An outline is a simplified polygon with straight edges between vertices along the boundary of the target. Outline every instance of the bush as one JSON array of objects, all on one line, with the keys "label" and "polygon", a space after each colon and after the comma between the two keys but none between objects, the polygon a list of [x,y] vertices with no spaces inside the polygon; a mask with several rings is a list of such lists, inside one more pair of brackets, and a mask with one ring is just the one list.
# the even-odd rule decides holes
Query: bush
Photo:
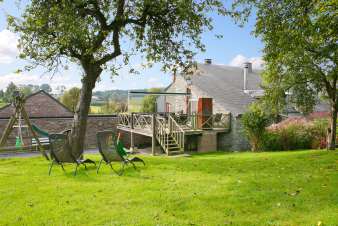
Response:
[{"label": "bush", "polygon": [[326,148],[326,131],[328,124],[328,120],[325,118],[320,118],[308,120],[304,118],[293,118],[285,120],[278,124],[269,127],[263,138],[262,144],[264,150],[284,150],[307,149],[311,149]]},{"label": "bush", "polygon": [[268,125],[269,121],[267,116],[263,111],[258,108],[254,106],[252,106],[250,110],[242,115],[242,122],[244,129],[246,135],[249,141],[251,146],[251,150],[254,151],[262,150],[264,137],[266,131],[265,127]]}]

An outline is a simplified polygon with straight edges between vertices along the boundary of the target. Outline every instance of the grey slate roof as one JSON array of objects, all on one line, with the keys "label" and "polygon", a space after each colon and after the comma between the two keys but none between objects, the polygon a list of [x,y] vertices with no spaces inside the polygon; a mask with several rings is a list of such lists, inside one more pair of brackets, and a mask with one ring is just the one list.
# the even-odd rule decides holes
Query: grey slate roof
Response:
[{"label": "grey slate roof", "polygon": [[[223,65],[207,64],[198,64],[197,67],[198,67],[197,71],[193,74],[191,79],[193,88],[195,86],[202,91],[208,94],[208,96],[213,98],[217,104],[221,105],[226,111],[230,111],[234,116],[236,116],[245,112],[249,104],[256,100],[256,99],[248,94],[244,93],[243,86],[244,81],[243,68],[239,67],[235,67]],[[247,76],[248,82],[247,89],[252,90],[262,90],[260,87],[261,79],[259,75],[260,71],[258,70],[254,70]]]}]

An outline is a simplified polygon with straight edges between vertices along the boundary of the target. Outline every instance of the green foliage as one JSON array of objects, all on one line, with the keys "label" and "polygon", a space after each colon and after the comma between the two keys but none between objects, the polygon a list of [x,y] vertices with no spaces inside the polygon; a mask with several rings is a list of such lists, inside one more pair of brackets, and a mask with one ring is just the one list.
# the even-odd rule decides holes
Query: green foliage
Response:
[{"label": "green foliage", "polygon": [[12,100],[14,91],[17,91],[18,89],[18,87],[12,82],[10,83],[9,83],[7,87],[5,92],[4,97],[5,102],[10,103]]},{"label": "green foliage", "polygon": [[72,88],[64,92],[63,96],[61,96],[60,101],[73,112],[75,112],[77,105],[79,101],[80,95],[81,90],[79,88],[75,87]]},{"label": "green foliage", "polygon": [[51,93],[52,91],[52,89],[50,85],[48,84],[43,84],[40,86],[40,90],[42,90],[48,93]]},{"label": "green foliage", "polygon": [[[158,96],[154,95],[148,95],[143,98],[142,103],[141,112],[151,113],[156,112],[156,101]],[[151,92],[159,92],[162,90],[159,88],[152,88],[147,91]]]},{"label": "green foliage", "polygon": [[251,145],[252,151],[257,151],[262,149],[263,142],[263,138],[266,132],[265,126],[266,127],[269,123],[269,119],[267,115],[256,105],[255,104],[251,106],[251,108],[245,113],[244,113],[241,120],[244,128],[245,133]]},{"label": "green foliage", "polygon": [[263,149],[270,151],[279,150],[277,151],[284,150],[311,149],[326,148],[326,131],[329,123],[327,119],[316,119],[312,121],[302,121],[292,120],[288,123],[284,125],[279,126],[277,124],[276,128],[268,130],[265,134],[263,138]]},{"label": "green foliage", "polygon": [[[319,96],[326,96],[329,104],[331,105],[331,129],[334,135],[336,131],[338,104],[337,84],[338,78],[338,34],[337,23],[338,19],[337,0],[309,0],[303,1],[285,0],[281,1],[269,0],[235,0],[234,8],[240,8],[244,6],[244,11],[249,12],[254,6],[257,17],[254,33],[262,39],[264,43],[263,58],[266,63],[265,67],[264,86],[268,102],[277,104],[272,108],[280,110],[280,106],[285,104],[285,95],[280,95],[281,91],[289,96],[290,103],[296,105],[297,109],[306,114],[312,111],[315,104]],[[330,149],[335,148],[334,136],[331,136]],[[247,19],[248,14],[242,14]]]},{"label": "green foliage", "polygon": [[[64,173],[59,165],[53,167],[52,175],[48,176],[48,162],[41,157],[29,158],[14,158],[0,159],[0,225],[151,225],[243,225],[318,225],[319,220],[324,225],[336,225],[338,217],[337,206],[338,201],[337,190],[338,185],[337,162],[337,152],[315,151],[301,151],[297,152],[261,153],[222,153],[194,155],[190,158],[142,157],[148,165],[136,171],[131,167],[127,167],[125,174],[121,177],[114,175],[109,166],[102,165],[99,175],[96,174],[96,168],[90,165],[86,171],[82,165],[76,177],[72,175],[75,166],[66,164]],[[84,157],[99,161],[99,155],[87,155]],[[117,171],[121,165],[113,162],[113,166]]]},{"label": "green foliage", "polygon": [[127,106],[126,102],[119,102],[111,100],[108,100],[101,108],[101,110],[103,114],[113,114],[121,112],[125,112],[127,110]]},{"label": "green foliage", "polygon": [[[121,0],[115,1],[94,1],[88,0],[66,1],[40,1],[34,0],[26,5],[21,18],[7,17],[11,29],[20,34],[20,46],[22,50],[20,57],[30,59],[34,61],[33,67],[39,65],[45,66],[51,71],[63,65],[64,59],[79,62],[95,63],[103,69],[110,68],[114,74],[120,66],[106,63],[122,54],[124,64],[129,64],[129,57],[137,51],[142,54],[147,61],[146,63],[163,62],[163,69],[168,69],[174,66],[184,66],[186,61],[193,55],[192,49],[205,50],[205,46],[201,42],[201,33],[212,29],[212,19],[210,12],[214,11],[222,16],[228,14],[222,0],[182,1],[164,1],[160,0],[154,1],[145,0],[125,1]],[[132,45],[124,46],[120,45],[120,39],[127,41]]]},{"label": "green foliage", "polygon": [[[25,68],[30,69],[41,65],[47,68],[50,72],[54,72],[61,67],[67,68],[67,63],[74,62],[81,66],[83,70],[81,96],[78,107],[75,113],[73,126],[71,132],[72,151],[75,156],[79,156],[83,149],[87,118],[90,108],[92,92],[98,79],[104,70],[109,69],[113,75],[117,75],[120,68],[124,65],[129,65],[130,57],[138,53],[145,60],[144,64],[150,66],[154,63],[162,63],[162,70],[171,70],[178,67],[185,69],[193,65],[192,58],[194,51],[204,51],[205,47],[201,40],[201,33],[212,30],[212,22],[211,11],[222,15],[228,14],[222,0],[179,1],[149,0],[136,0],[132,1],[116,0],[95,1],[91,0],[70,0],[51,1],[32,0],[27,3],[22,15],[18,18],[9,15],[8,20],[10,29],[19,34],[19,45],[21,49],[20,58],[29,59],[32,64]],[[130,72],[135,72],[135,68],[130,68]],[[117,57],[121,58],[113,62]]]}]

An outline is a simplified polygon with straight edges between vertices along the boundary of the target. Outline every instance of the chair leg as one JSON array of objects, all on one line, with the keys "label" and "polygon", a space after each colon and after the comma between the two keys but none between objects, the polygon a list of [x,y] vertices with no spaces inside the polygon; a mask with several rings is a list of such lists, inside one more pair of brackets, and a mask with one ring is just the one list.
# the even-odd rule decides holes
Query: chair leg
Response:
[{"label": "chair leg", "polygon": [[82,162],[87,163],[88,163],[96,165],[96,164],[93,160],[87,159]]},{"label": "chair leg", "polygon": [[113,168],[113,167],[111,163],[111,161],[109,164],[111,169],[117,174],[119,173]]},{"label": "chair leg", "polygon": [[117,175],[121,176],[122,174],[123,176],[125,165],[127,163],[123,162],[122,163],[121,162],[122,166],[119,171],[118,173],[117,171]]},{"label": "chair leg", "polygon": [[146,165],[144,161],[140,158],[136,157],[133,158],[129,160],[132,162],[142,162],[144,166]]},{"label": "chair leg", "polygon": [[54,164],[54,160],[52,161],[51,162],[49,169],[49,175],[51,175],[52,168]]},{"label": "chair leg", "polygon": [[127,161],[132,164],[134,169],[137,170],[137,168],[135,164],[131,161]]},{"label": "chair leg", "polygon": [[78,175],[77,174],[77,170],[79,165],[77,162],[76,167],[74,172],[74,176]]},{"label": "chair leg", "polygon": [[61,166],[63,171],[65,171],[64,167],[62,163],[60,163]]},{"label": "chair leg", "polygon": [[98,166],[97,171],[97,175],[99,172],[99,170],[103,161],[103,159],[101,159]]}]

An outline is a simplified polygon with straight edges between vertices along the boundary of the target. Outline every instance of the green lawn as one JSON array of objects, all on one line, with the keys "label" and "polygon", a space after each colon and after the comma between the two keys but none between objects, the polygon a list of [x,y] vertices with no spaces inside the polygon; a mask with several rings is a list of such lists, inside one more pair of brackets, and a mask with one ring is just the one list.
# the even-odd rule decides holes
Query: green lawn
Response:
[{"label": "green lawn", "polygon": [[[338,152],[316,151],[299,151],[297,152],[224,154],[220,153],[215,154],[195,155],[189,158],[181,157],[172,158],[166,157],[144,157],[147,164],[138,171],[128,168],[125,175],[120,177],[112,173],[107,166],[103,166],[101,174],[97,175],[94,168],[89,168],[86,172],[82,167],[77,177],[72,176],[73,166],[66,166],[66,174],[58,167],[54,168],[52,175],[48,176],[48,162],[41,158],[17,158],[0,160],[0,225],[251,225],[316,225],[320,222],[324,225],[338,225]],[[86,156],[98,160],[98,155]]]}]

